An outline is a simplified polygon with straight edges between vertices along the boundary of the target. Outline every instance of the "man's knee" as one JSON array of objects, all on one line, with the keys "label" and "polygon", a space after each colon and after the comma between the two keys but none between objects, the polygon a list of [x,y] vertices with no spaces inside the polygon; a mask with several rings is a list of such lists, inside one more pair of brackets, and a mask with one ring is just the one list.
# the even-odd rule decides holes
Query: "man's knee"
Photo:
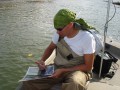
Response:
[{"label": "man's knee", "polygon": [[76,84],[85,85],[87,80],[87,75],[83,72],[79,71],[75,71],[77,72],[74,72],[70,75],[69,76],[67,80],[67,82],[71,82]]}]

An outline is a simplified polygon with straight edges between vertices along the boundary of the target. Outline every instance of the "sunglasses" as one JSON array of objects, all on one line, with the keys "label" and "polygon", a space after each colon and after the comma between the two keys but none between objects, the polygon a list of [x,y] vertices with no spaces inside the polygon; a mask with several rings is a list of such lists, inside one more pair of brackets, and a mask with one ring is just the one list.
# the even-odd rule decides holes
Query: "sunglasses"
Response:
[{"label": "sunglasses", "polygon": [[57,31],[62,31],[64,29],[62,28],[56,28]]}]

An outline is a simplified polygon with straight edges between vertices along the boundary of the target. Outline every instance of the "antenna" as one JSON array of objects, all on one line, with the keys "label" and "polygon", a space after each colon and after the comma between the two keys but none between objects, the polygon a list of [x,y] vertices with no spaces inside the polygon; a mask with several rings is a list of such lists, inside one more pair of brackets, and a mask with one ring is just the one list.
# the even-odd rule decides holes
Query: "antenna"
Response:
[{"label": "antenna", "polygon": [[103,61],[103,59],[105,48],[106,39],[108,26],[109,18],[110,6],[110,4],[111,0],[108,0],[107,8],[107,12],[106,21],[104,28],[104,40],[103,44],[104,42],[102,55],[100,66],[99,77],[100,78],[101,77],[101,73]]}]

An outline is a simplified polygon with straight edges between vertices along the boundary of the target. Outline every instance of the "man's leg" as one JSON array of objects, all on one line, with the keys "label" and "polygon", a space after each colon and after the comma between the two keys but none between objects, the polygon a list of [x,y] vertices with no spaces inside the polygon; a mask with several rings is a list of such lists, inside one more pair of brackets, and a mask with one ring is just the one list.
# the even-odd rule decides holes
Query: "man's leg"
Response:
[{"label": "man's leg", "polygon": [[46,78],[42,79],[41,79],[26,81],[24,81],[21,89],[19,90],[50,90],[53,85],[58,83],[62,80],[60,79]]},{"label": "man's leg", "polygon": [[78,71],[74,71],[76,72],[73,72],[69,74],[65,75],[65,80],[63,84],[62,85],[62,90],[85,90],[85,87],[88,77],[84,72]]}]

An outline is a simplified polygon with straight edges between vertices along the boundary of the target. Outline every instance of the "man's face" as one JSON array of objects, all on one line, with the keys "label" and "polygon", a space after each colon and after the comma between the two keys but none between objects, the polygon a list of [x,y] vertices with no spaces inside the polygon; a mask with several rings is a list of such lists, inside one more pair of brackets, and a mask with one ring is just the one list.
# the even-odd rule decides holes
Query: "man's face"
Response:
[{"label": "man's face", "polygon": [[61,28],[57,29],[57,33],[61,36],[59,37],[64,37],[68,35],[70,31],[73,27],[73,23],[72,22],[70,23],[63,28]]}]

